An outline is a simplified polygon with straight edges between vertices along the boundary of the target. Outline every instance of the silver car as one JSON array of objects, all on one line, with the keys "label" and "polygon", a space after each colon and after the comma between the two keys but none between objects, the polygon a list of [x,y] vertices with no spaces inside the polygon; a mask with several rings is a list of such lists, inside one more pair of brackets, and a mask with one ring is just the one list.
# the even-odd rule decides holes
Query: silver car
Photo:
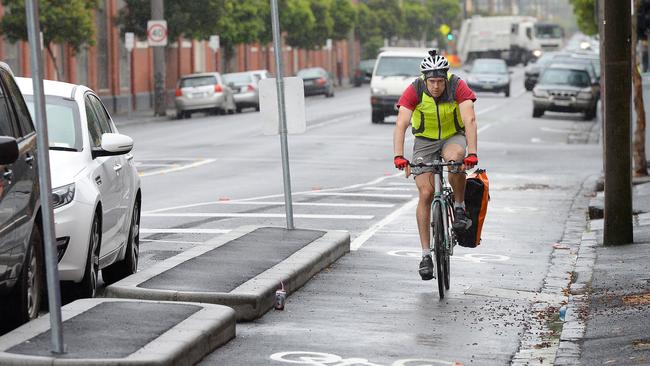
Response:
[{"label": "silver car", "polygon": [[224,113],[235,114],[236,106],[232,90],[223,80],[221,75],[215,71],[209,73],[199,73],[182,76],[178,82],[175,95],[175,104],[177,112],[177,118],[183,118],[190,117],[193,112],[201,112]]},{"label": "silver car", "polygon": [[259,112],[259,94],[258,83],[260,78],[252,72],[246,71],[247,72],[229,73],[223,75],[225,81],[229,87],[233,90],[236,107],[238,114],[244,108],[252,107]]}]

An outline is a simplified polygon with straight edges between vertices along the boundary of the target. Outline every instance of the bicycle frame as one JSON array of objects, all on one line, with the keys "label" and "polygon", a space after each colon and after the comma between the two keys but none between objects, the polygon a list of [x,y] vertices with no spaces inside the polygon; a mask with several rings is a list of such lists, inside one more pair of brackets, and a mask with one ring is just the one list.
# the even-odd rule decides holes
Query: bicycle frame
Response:
[{"label": "bicycle frame", "polygon": [[453,218],[453,204],[452,200],[453,194],[450,187],[445,184],[443,177],[442,167],[434,167],[434,197],[430,209],[432,213],[436,201],[441,205],[442,217],[445,249],[449,252],[449,256],[453,255],[453,248],[455,244],[453,240],[450,228],[450,223]]}]

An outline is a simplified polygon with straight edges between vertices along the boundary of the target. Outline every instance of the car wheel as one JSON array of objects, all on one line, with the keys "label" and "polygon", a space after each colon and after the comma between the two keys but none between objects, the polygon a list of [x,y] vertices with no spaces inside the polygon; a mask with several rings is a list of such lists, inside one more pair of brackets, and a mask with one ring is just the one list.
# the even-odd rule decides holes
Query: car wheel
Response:
[{"label": "car wheel", "polygon": [[44,261],[43,256],[43,243],[40,229],[38,225],[34,224],[30,237],[30,242],[26,256],[27,259],[19,277],[17,284],[2,306],[0,329],[5,330],[9,330],[37,317],[44,299],[45,289]]},{"label": "car wheel", "polygon": [[510,97],[510,86],[509,86],[504,90],[505,96],[506,97],[508,97],[506,98]]},{"label": "car wheel", "polygon": [[384,114],[380,111],[372,111],[372,123],[383,123],[384,119]]},{"label": "car wheel", "polygon": [[73,286],[76,288],[75,294],[77,298],[91,298],[95,296],[99,269],[99,256],[101,241],[101,225],[99,217],[96,214],[92,221],[91,230],[88,246],[88,252],[85,266],[84,275],[81,282]]},{"label": "car wheel", "polygon": [[597,106],[595,105],[594,107],[584,112],[584,117],[582,118],[586,121],[589,121],[594,119],[596,117],[597,113]]},{"label": "car wheel", "polygon": [[102,272],[103,279],[106,284],[112,284],[137,272],[138,261],[139,257],[139,242],[140,216],[140,203],[137,199],[134,204],[134,205],[125,256],[124,259],[109,266],[103,269]]},{"label": "car wheel", "polygon": [[533,118],[537,118],[541,117],[544,113],[544,110],[540,108],[533,108],[533,112],[532,114]]},{"label": "car wheel", "polygon": [[256,111],[260,111],[260,106],[258,103],[255,108]]},{"label": "car wheel", "polygon": [[240,113],[242,112],[242,108],[238,106],[235,108],[236,113]]},{"label": "car wheel", "polygon": [[184,111],[177,111],[176,114],[176,119],[183,119],[184,117]]}]

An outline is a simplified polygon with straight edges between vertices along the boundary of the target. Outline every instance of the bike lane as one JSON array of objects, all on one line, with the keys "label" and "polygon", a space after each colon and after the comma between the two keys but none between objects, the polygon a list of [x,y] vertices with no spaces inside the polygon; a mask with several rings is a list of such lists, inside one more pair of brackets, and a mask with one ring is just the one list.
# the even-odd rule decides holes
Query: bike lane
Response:
[{"label": "bike lane", "polygon": [[[549,285],[551,260],[565,234],[565,224],[585,179],[600,169],[597,145],[512,146],[506,151],[501,144],[486,142],[482,147],[484,161],[490,162],[491,200],[481,246],[474,249],[456,247],[451,266],[451,288],[444,300],[439,300],[436,281],[421,281],[417,273],[419,258],[418,238],[413,209],[404,210],[373,232],[361,246],[312,279],[308,284],[287,299],[285,311],[273,311],[257,321],[237,324],[237,338],[204,359],[200,365],[279,365],[284,364],[329,365],[506,365],[523,353],[531,357],[541,354],[540,364],[551,364],[556,335],[533,338],[529,333],[549,331],[546,321],[552,319],[562,302],[563,288],[562,278]],[[405,182],[404,178],[395,177],[385,182],[388,188],[392,183]],[[543,160],[533,160],[531,156],[544,156]]]}]

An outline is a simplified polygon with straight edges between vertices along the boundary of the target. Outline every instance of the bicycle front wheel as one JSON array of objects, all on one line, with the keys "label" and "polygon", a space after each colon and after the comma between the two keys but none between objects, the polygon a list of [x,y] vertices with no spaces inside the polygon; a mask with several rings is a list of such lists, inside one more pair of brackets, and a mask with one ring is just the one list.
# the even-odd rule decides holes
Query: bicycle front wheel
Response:
[{"label": "bicycle front wheel", "polygon": [[445,294],[445,272],[448,273],[445,269],[446,264],[445,263],[444,235],[442,210],[440,202],[434,202],[432,206],[431,219],[432,232],[431,239],[432,243],[431,244],[435,258],[435,262],[439,295],[440,299],[443,299]]}]

